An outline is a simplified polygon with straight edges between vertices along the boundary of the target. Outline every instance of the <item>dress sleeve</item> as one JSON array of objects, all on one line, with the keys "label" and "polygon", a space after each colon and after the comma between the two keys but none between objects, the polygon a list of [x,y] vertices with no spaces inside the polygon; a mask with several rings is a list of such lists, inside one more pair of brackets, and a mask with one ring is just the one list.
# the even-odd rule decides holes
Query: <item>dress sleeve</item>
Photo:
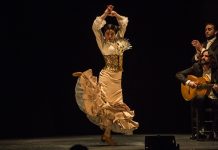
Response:
[{"label": "dress sleeve", "polygon": [[121,38],[123,38],[126,31],[126,30],[128,23],[128,17],[122,16],[121,19],[119,19],[117,20],[120,27],[120,29],[118,33],[118,36]]},{"label": "dress sleeve", "polygon": [[102,50],[104,37],[103,38],[103,34],[101,30],[101,29],[106,23],[106,21],[101,19],[100,17],[96,17],[96,18],[93,23],[92,28],[93,31],[95,35],[98,46],[100,50]]}]

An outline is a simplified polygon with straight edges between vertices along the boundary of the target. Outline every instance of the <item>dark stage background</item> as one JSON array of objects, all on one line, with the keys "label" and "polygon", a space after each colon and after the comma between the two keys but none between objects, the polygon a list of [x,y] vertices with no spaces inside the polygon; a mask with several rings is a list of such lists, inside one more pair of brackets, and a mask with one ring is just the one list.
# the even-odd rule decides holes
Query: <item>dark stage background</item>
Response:
[{"label": "dark stage background", "polygon": [[218,9],[218,3],[212,0],[198,1],[172,1],[174,0],[144,2],[128,0],[122,1],[106,1],[100,0],[84,1],[60,0],[56,1],[40,0],[21,0],[19,1],[2,1],[0,7],[1,31],[1,74],[0,127],[0,138],[6,138],[50,136],[85,134],[100,134],[101,130],[96,126],[89,122],[84,113],[80,111],[75,101],[74,92],[74,87],[76,83],[76,79],[71,76],[72,72],[81,71],[92,68],[96,76],[104,64],[103,59],[98,48],[91,27],[93,21],[97,15],[101,15],[105,9],[107,4],[113,4],[116,10],[121,14],[129,17],[129,24],[127,29],[126,36],[132,44],[133,48],[125,53],[124,58],[123,87],[124,101],[128,104],[130,108],[135,110],[136,115],[134,120],[140,122],[140,128],[134,132],[143,134],[154,133],[190,133],[190,109],[189,102],[184,101],[181,96],[180,89],[180,84],[175,77],[176,72],[189,66],[192,64],[191,59],[195,51],[190,43],[192,39],[204,40],[204,22],[208,20],[213,20],[217,19]]}]

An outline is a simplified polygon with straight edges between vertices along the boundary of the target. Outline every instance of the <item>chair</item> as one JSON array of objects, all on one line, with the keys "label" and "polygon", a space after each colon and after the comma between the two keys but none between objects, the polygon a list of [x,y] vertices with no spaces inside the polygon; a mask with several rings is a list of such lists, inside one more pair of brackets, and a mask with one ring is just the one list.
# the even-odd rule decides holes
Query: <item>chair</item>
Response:
[{"label": "chair", "polygon": [[218,114],[218,111],[215,111],[213,108],[209,107],[204,109],[204,113],[205,113],[203,122],[203,128],[200,128],[199,119],[199,115],[197,109],[194,109],[192,106],[191,109],[191,119],[192,135],[191,139],[202,140],[213,140],[217,137],[216,132],[217,134],[216,123],[218,119],[216,114]]}]

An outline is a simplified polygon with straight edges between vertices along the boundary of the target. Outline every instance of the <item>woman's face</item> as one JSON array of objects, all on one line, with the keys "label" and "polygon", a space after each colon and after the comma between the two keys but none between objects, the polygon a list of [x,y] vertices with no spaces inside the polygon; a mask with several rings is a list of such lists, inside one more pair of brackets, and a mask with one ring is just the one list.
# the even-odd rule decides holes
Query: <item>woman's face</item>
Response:
[{"label": "woman's face", "polygon": [[109,30],[106,30],[104,35],[107,42],[108,41],[114,41],[115,37],[115,31],[111,29],[107,29]]}]

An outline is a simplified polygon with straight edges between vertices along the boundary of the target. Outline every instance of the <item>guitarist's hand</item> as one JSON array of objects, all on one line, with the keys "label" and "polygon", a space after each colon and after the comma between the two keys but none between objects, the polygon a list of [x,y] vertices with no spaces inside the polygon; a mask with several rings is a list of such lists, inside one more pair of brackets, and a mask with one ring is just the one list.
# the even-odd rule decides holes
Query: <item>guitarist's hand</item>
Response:
[{"label": "guitarist's hand", "polygon": [[212,88],[218,93],[218,84],[214,84]]},{"label": "guitarist's hand", "polygon": [[191,81],[188,83],[188,87],[189,86],[192,88],[196,88],[197,86],[197,84],[195,82]]}]

